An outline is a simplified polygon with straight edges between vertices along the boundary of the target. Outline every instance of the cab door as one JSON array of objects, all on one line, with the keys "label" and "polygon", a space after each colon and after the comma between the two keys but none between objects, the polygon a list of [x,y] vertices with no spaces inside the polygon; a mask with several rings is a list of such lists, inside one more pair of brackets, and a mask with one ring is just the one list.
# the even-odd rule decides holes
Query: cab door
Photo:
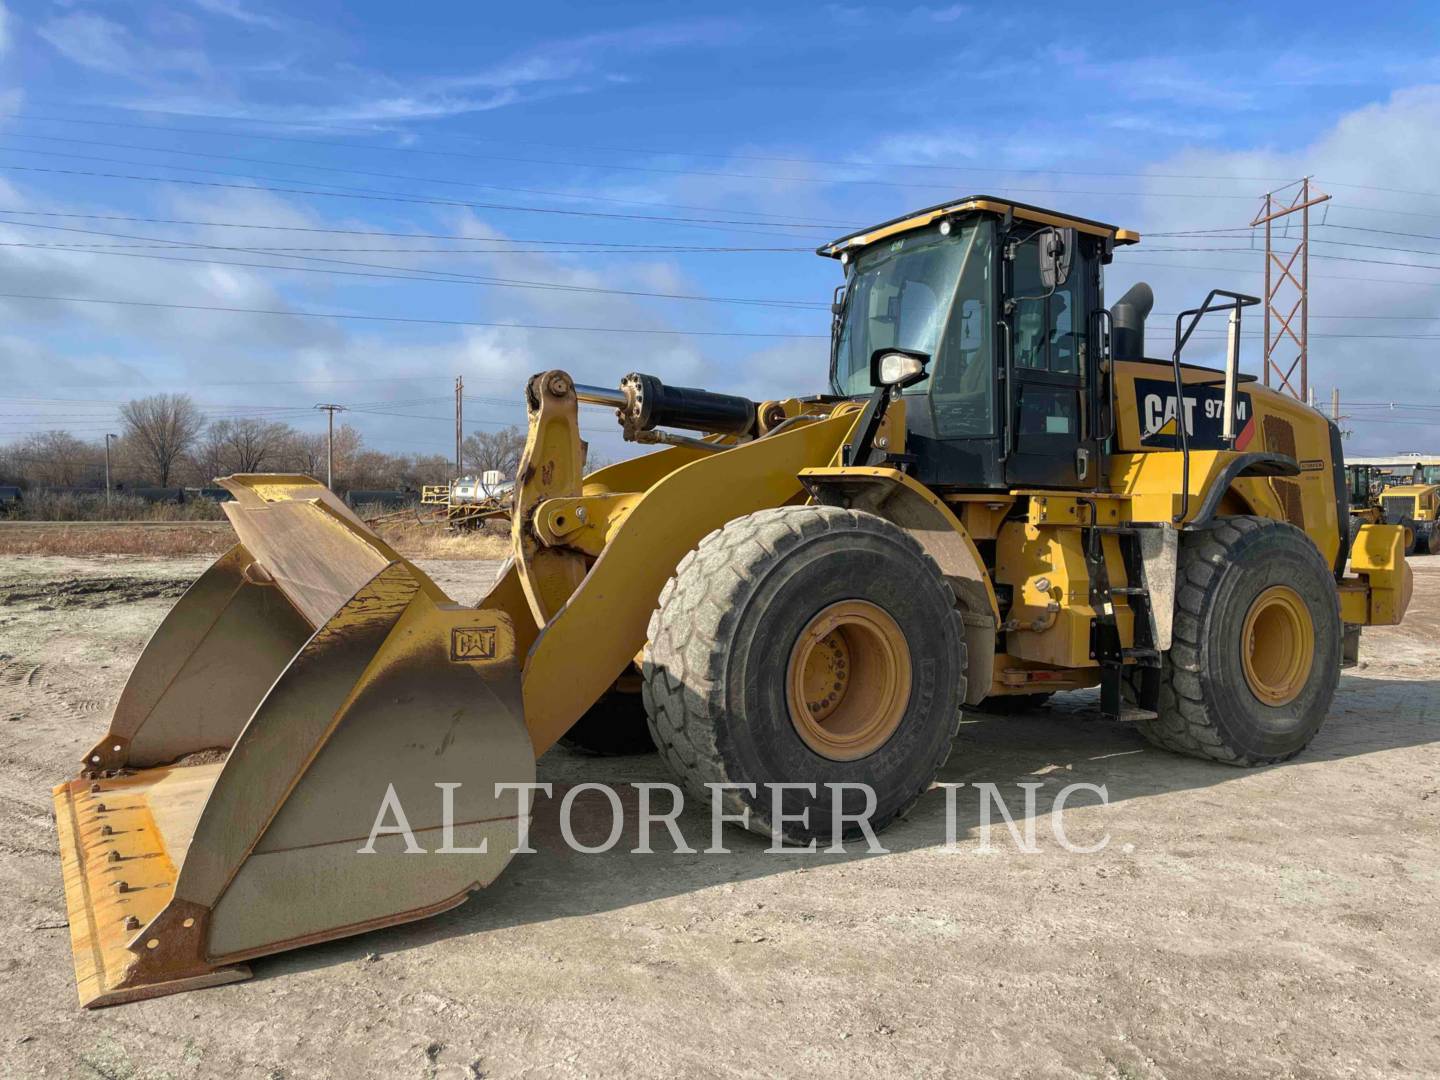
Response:
[{"label": "cab door", "polygon": [[1092,238],[1076,237],[1067,278],[1052,289],[1041,283],[1039,244],[1052,233],[1033,233],[1007,250],[1005,276],[1006,315],[1001,329],[1008,341],[1005,398],[1008,429],[1005,450],[1005,480],[1012,487],[1096,488],[1100,471],[1099,446],[1094,436],[1094,395],[1090,373],[1089,325],[1099,294],[1099,259]]}]

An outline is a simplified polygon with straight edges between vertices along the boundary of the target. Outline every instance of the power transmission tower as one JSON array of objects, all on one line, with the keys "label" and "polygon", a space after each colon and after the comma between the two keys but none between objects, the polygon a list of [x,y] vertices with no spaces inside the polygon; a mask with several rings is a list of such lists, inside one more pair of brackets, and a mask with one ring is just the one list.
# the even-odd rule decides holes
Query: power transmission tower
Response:
[{"label": "power transmission tower", "polygon": [[[1251,227],[1265,226],[1264,386],[1272,386],[1272,371],[1278,380],[1276,387],[1303,401],[1309,400],[1308,369],[1308,253],[1310,208],[1331,198],[1314,186],[1309,176],[1292,185],[1296,190],[1294,197],[1287,202],[1275,192],[1266,192],[1260,212],[1251,223]],[[1300,238],[1289,251],[1276,251],[1274,222],[1296,213],[1301,215]],[[1297,347],[1294,358],[1284,365],[1281,354],[1288,352],[1287,339]],[[1286,221],[1281,240],[1290,239]]]},{"label": "power transmission tower", "polygon": [[455,382],[455,465],[456,477],[460,476],[463,471],[462,451],[463,447],[463,376],[457,376]]},{"label": "power transmission tower", "polygon": [[327,458],[327,488],[333,491],[333,454],[334,414],[338,411],[346,411],[346,407],[341,404],[315,404],[314,409],[326,411],[328,416],[326,454]]}]

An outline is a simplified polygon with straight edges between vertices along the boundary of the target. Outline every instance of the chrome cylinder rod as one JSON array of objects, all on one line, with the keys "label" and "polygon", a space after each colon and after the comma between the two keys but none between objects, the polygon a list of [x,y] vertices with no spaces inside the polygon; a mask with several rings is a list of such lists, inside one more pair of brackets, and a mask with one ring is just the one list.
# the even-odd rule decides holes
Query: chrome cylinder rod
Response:
[{"label": "chrome cylinder rod", "polygon": [[624,408],[627,404],[627,397],[625,393],[617,388],[586,385],[577,383],[574,387],[577,399],[582,403],[620,408]]}]

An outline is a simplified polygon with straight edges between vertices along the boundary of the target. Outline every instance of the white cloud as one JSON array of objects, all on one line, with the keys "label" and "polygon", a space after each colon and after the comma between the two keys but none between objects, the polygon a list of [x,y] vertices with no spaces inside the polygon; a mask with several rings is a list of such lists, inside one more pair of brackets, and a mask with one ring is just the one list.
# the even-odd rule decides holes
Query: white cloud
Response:
[{"label": "white cloud", "polygon": [[916,9],[916,14],[932,22],[941,23],[954,22],[971,13],[971,8],[964,4],[949,4],[951,5],[936,8],[922,7]]},{"label": "white cloud", "polygon": [[1157,115],[1138,113],[1113,112],[1094,115],[1090,119],[1092,123],[1116,130],[1158,135],[1172,138],[1190,140],[1210,140],[1219,138],[1223,133],[1222,126],[1215,123],[1187,121],[1183,119],[1166,119],[1163,114]]},{"label": "white cloud", "polygon": [[[287,123],[310,127],[332,124],[386,124],[480,113],[550,97],[588,93],[634,77],[636,58],[681,48],[716,47],[742,37],[740,25],[721,18],[678,20],[547,41],[509,57],[466,71],[404,79],[350,65],[310,68],[301,57],[284,64],[227,62],[223,71],[239,88],[222,92],[209,79],[202,88],[138,78],[147,50],[119,25],[97,16],[73,15],[46,25],[41,34],[72,61],[114,74],[128,74],[147,87],[147,96],[123,103],[127,106],[188,115]],[[267,26],[271,17],[229,0],[193,0],[203,8],[253,26]],[[267,93],[266,97],[292,100],[293,104],[257,104],[245,99],[244,88],[263,79],[285,84],[285,94]],[[162,70],[192,69],[195,74],[205,73],[198,63],[186,62],[191,50],[173,50],[160,57]]]},{"label": "white cloud", "polygon": [[286,24],[281,19],[250,7],[238,0],[192,0],[196,6],[207,13],[221,16],[254,27],[277,30],[284,29]]},{"label": "white cloud", "polygon": [[152,81],[156,73],[168,71],[201,74],[209,71],[209,65],[203,53],[194,49],[171,49],[155,47],[137,40],[124,26],[102,16],[87,12],[74,12],[49,21],[38,28],[37,33],[63,56],[75,64],[109,74],[123,76],[144,82]]}]

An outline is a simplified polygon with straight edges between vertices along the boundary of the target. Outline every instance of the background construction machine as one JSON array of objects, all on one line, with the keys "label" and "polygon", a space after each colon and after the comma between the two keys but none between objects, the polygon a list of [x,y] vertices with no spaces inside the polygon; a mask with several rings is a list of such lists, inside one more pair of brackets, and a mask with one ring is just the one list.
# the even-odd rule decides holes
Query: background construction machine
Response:
[{"label": "background construction machine", "polygon": [[1440,465],[1419,460],[1412,463],[1393,464],[1351,463],[1345,466],[1349,492],[1351,536],[1353,540],[1360,525],[1382,522],[1398,525],[1403,529],[1404,554],[1440,554],[1440,536],[1436,535],[1435,521],[1440,507]]},{"label": "background construction machine", "polygon": [[1437,511],[1440,511],[1440,485],[1425,481],[1421,471],[1417,466],[1414,482],[1388,485],[1381,490],[1378,499],[1380,517],[1384,522],[1400,526],[1404,532],[1404,554],[1435,554],[1440,551],[1440,538],[1436,532]]},{"label": "background construction machine", "polygon": [[443,516],[445,524],[452,528],[477,528],[488,522],[505,522],[508,518],[508,501],[514,483],[506,480],[498,470],[487,470],[478,476],[472,475],[461,476],[443,485],[425,485],[422,489],[421,506],[435,507]]},{"label": "background construction machine", "polygon": [[[459,606],[307,477],[232,476],[227,511],[240,539],[183,597],[142,654],[105,735],[55,797],[81,1002],[96,1006],[245,977],[247,958],[432,914],[460,902],[504,868],[529,801],[497,787],[533,780],[535,759],[565,735],[602,752],[652,740],[684,785],[709,803],[713,783],[750,828],[803,844],[866,812],[877,829],[906,812],[948,757],[963,705],[1099,686],[1101,709],[1164,748],[1240,766],[1282,761],[1303,750],[1323,721],[1362,626],[1398,622],[1411,596],[1400,526],[1366,523],[1351,540],[1339,432],[1320,414],[1237,373],[1240,313],[1253,299],[1219,291],[1177,319],[1162,361],[1145,357],[1146,286],[1105,307],[1102,268],[1135,234],[1112,226],[983,196],[932,207],[823,247],[846,274],[836,300],[829,386],[817,396],[760,402],[626,375],[618,389],[578,386],[562,370],[539,373],[526,386],[530,430],[512,502],[513,561],[475,609]],[[584,475],[580,404],[614,407],[626,437],[663,448]],[[1232,329],[1224,371],[1182,363],[1182,352],[1200,318],[1220,311]],[[404,807],[411,835],[370,836],[379,809]]]}]

